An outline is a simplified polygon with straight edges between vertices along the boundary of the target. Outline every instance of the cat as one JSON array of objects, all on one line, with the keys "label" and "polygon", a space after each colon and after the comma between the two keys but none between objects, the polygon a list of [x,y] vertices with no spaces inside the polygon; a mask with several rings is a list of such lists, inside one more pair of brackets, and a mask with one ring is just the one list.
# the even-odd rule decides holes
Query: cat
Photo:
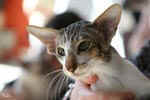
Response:
[{"label": "cat", "polygon": [[96,83],[91,85],[91,89],[94,91],[100,91],[98,90],[107,91],[124,91],[129,90],[133,92],[136,96],[136,100],[138,100],[142,97],[146,95],[150,94],[150,83],[149,79],[142,74],[133,64],[129,62],[125,59],[120,56],[117,52],[110,44],[114,35],[115,35],[121,16],[121,8],[119,4],[115,4],[111,6],[104,12],[104,13],[97,17],[95,21],[91,22],[87,21],[79,21],[59,30],[54,29],[50,28],[44,28],[35,26],[31,26],[33,25],[27,27],[27,31],[35,36],[44,43],[47,47],[49,54],[55,55],[60,62],[62,64],[64,73],[68,76],[76,80],[86,80],[87,77],[94,75],[96,75],[99,79]]}]

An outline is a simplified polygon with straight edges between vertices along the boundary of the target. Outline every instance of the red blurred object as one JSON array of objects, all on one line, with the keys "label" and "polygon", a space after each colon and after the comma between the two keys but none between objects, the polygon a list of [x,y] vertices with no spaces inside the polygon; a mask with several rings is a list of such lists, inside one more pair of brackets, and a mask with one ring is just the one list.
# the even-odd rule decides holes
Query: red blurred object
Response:
[{"label": "red blurred object", "polygon": [[23,2],[23,0],[5,0],[4,5],[4,18],[5,16],[4,27],[5,27],[11,30],[11,28],[14,32],[15,30],[15,32],[14,36],[15,34],[17,41],[16,39],[16,44],[13,49],[6,53],[4,57],[4,59],[9,60],[7,59],[11,59],[13,58],[18,59],[19,55],[21,54],[22,50],[27,49],[25,48],[29,47],[28,34],[26,30],[26,26],[28,25],[28,19],[24,12],[23,11],[23,6],[22,8]]}]

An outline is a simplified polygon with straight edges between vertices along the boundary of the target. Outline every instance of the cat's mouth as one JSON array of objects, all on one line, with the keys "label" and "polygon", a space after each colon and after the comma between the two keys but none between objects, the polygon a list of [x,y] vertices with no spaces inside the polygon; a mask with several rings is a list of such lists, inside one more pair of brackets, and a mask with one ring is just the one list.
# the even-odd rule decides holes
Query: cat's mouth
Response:
[{"label": "cat's mouth", "polygon": [[95,74],[91,73],[88,73],[87,71],[85,72],[74,74],[75,79],[79,80],[85,83],[86,84],[91,85],[96,83],[97,81],[98,79],[99,81],[99,77]]},{"label": "cat's mouth", "polygon": [[95,74],[85,77],[84,81],[83,79],[82,81],[86,84],[91,85],[96,83],[97,81],[98,80],[99,80],[98,76]]}]

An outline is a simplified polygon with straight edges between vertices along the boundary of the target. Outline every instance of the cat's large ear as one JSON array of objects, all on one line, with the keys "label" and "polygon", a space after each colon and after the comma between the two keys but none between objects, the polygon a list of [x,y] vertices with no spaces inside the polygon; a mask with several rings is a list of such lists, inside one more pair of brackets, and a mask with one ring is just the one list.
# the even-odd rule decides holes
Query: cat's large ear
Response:
[{"label": "cat's large ear", "polygon": [[50,28],[46,28],[34,26],[30,25],[31,26],[27,26],[27,31],[36,37],[48,47],[50,53],[53,53],[56,47],[56,38],[59,33],[59,31],[55,29]]},{"label": "cat's large ear", "polygon": [[104,12],[104,13],[97,18],[96,19],[93,23],[95,26],[96,24],[96,26],[100,32],[104,34],[106,37],[105,37],[108,41],[108,43],[110,43],[112,39],[116,32],[118,24],[119,24],[121,16],[121,8],[119,4],[115,4],[111,6]]}]

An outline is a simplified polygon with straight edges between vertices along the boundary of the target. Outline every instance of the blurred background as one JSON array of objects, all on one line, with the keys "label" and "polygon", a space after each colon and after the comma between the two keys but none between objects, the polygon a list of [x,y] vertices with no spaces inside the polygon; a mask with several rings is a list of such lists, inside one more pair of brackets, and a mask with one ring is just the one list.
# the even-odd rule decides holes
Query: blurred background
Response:
[{"label": "blurred background", "polygon": [[[33,36],[29,34],[26,30],[26,25],[34,25],[48,27],[52,27],[58,29],[70,24],[73,22],[83,19],[90,21],[92,21],[98,16],[107,8],[111,5],[115,3],[119,3],[122,7],[123,11],[120,24],[117,33],[113,39],[112,44],[115,47],[122,57],[126,58],[134,62],[136,57],[140,52],[142,47],[149,41],[150,34],[150,30],[149,5],[149,0],[0,0],[0,92],[12,85],[8,83],[14,82],[19,79],[22,83],[23,81],[25,85],[29,83],[21,80],[31,80],[25,77],[32,77],[39,82],[40,78],[47,73],[52,71],[61,67],[61,66],[54,56],[51,56],[46,53],[46,50],[42,43]],[[20,85],[20,81],[16,83]],[[149,59],[146,60],[149,62]]]}]

